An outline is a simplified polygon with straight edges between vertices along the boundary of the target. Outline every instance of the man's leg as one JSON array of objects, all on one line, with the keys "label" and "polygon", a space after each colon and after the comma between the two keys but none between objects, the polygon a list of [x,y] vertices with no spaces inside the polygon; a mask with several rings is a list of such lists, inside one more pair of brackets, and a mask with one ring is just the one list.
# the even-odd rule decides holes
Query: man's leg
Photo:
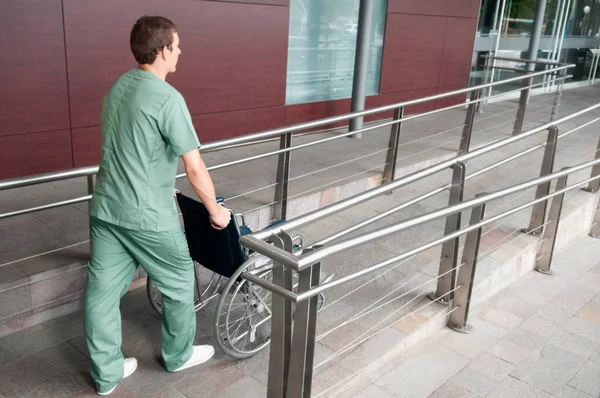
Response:
[{"label": "man's leg", "polygon": [[196,330],[196,320],[193,303],[194,299],[194,265],[189,255],[189,250],[182,230],[173,232],[156,232],[132,231],[129,235],[127,241],[127,247],[153,280],[162,294],[163,306],[162,329],[162,355],[167,371],[173,371],[183,365],[192,356],[194,339]]},{"label": "man's leg", "polygon": [[118,383],[124,375],[123,358],[121,351],[122,336],[121,325],[121,316],[119,306],[121,297],[127,292],[138,264],[128,251],[119,241],[116,234],[118,227],[109,224],[96,219],[91,218],[91,257],[89,264],[84,299],[84,325],[86,340],[92,360],[91,375],[96,384],[98,392],[103,393],[108,391]]}]

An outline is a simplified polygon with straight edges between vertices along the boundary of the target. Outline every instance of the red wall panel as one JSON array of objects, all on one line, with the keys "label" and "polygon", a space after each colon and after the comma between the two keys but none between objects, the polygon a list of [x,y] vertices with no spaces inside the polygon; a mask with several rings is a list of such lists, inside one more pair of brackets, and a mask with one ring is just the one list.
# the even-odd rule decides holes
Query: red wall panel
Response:
[{"label": "red wall panel", "polygon": [[471,2],[474,0],[388,0],[388,12],[395,13],[448,16],[470,17],[472,8]]},{"label": "red wall panel", "polygon": [[480,11],[482,4],[481,0],[470,0],[471,2],[471,9],[469,17],[477,19],[479,18]]},{"label": "red wall panel", "polygon": [[70,130],[60,130],[58,131],[44,132],[0,137],[0,178],[4,179],[48,172],[68,169],[73,167],[71,148],[71,137]]},{"label": "red wall panel", "polygon": [[81,167],[97,165],[100,163],[101,155],[101,131],[100,126],[93,126],[95,127],[78,128],[72,130],[73,152],[74,167]]},{"label": "red wall panel", "polygon": [[[177,0],[169,3],[159,0],[64,0],[65,33],[61,16],[61,0],[21,0],[5,3],[3,10],[9,16],[0,27],[0,85],[6,94],[0,100],[0,179],[98,163],[100,159],[100,112],[102,97],[118,76],[136,65],[128,44],[130,27],[140,15],[163,15],[172,19],[179,27],[182,51],[178,71],[168,79],[185,96],[202,143],[350,112],[350,99],[285,106],[289,0]],[[465,87],[467,83],[480,0],[389,0],[380,89],[381,94],[367,97],[366,107],[371,108]],[[457,103],[465,98],[456,97],[411,107],[405,112],[411,114]],[[322,128],[347,126],[349,122],[342,122]],[[43,134],[15,135],[42,131],[51,131]],[[68,62],[68,93],[65,57]],[[378,117],[391,117],[391,111]],[[71,121],[69,125],[69,95]]]},{"label": "red wall panel", "polygon": [[380,92],[385,93],[400,91],[408,91],[436,87],[441,66],[446,24],[446,18],[414,15],[388,14],[382,66]]},{"label": "red wall panel", "polygon": [[259,4],[270,5],[289,6],[290,0],[208,0],[211,1],[219,2],[240,3],[244,3]]},{"label": "red wall panel", "polygon": [[[350,99],[343,99],[341,100],[328,101],[320,102],[316,102],[305,104],[286,106],[285,111],[285,125],[287,126],[313,120],[320,119],[332,116],[344,114],[350,112]],[[348,122],[335,123],[337,124],[325,125],[318,129],[326,129],[336,127],[340,127],[348,124]]]},{"label": "red wall panel", "polygon": [[3,17],[0,26],[0,136],[39,131],[63,129],[69,129],[69,117],[61,4],[61,0],[20,0],[20,1],[3,1],[1,7]]},{"label": "red wall panel", "polygon": [[[437,102],[436,107],[439,109],[451,106],[460,104],[465,102],[466,98],[466,94],[460,94],[462,95],[457,95],[440,99]],[[466,87],[464,85],[448,85],[444,86],[440,86],[437,93],[444,93],[461,89]]]},{"label": "red wall panel", "polygon": [[282,105],[281,107],[254,109],[228,112],[200,115],[193,116],[192,119],[198,135],[201,142],[209,142],[228,137],[233,137],[280,127],[284,126],[285,109]]},{"label": "red wall panel", "polygon": [[[384,94],[376,96],[367,97],[366,104],[367,109],[403,102],[437,94],[437,88],[425,89]],[[405,110],[405,114],[413,114],[425,112],[432,110],[436,108],[436,101],[429,101],[424,103],[407,107]],[[365,120],[368,121],[384,118],[389,118],[393,117],[394,110],[388,112],[380,113],[371,117],[366,117]]]},{"label": "red wall panel", "polygon": [[136,19],[143,14],[159,14],[170,18],[178,25],[182,50],[177,73],[167,78],[185,97],[192,114],[197,114],[282,105],[285,97],[285,83],[287,56],[288,8],[264,5],[184,0],[169,2],[158,0],[136,0],[125,2],[118,0],[64,0],[73,127],[99,125],[101,99],[117,77],[128,69],[136,66],[129,49],[129,32]]},{"label": "red wall panel", "polygon": [[467,86],[469,78],[471,61],[474,46],[475,34],[477,19],[455,18],[448,18],[445,36],[445,40],[439,86],[456,85]]}]

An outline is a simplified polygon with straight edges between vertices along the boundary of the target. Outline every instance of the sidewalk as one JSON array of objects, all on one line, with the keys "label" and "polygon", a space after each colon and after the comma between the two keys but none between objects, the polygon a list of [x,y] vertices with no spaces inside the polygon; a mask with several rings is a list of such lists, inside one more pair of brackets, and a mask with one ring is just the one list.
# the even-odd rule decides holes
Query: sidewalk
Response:
[{"label": "sidewalk", "polygon": [[549,276],[533,272],[473,312],[469,323],[474,329],[470,335],[461,334],[446,328],[405,352],[390,365],[379,371],[374,382],[358,394],[347,395],[359,398],[375,397],[382,398],[474,398],[478,397],[501,398],[535,398],[540,397],[583,398],[600,397],[600,240],[583,238],[557,254],[553,264],[554,276]]}]

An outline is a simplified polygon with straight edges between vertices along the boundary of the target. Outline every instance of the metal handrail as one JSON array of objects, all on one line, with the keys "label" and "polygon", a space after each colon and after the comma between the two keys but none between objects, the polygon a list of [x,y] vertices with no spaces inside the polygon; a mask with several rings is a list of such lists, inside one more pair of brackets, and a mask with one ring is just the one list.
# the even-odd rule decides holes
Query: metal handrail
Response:
[{"label": "metal handrail", "polygon": [[[509,83],[566,70],[576,65],[570,64],[560,66],[549,70],[536,72],[503,80],[439,94],[362,111],[349,113],[294,125],[212,142],[202,145],[201,152],[206,152],[218,150],[237,145],[303,131],[350,120],[359,117],[367,116],[415,105],[468,93]],[[0,181],[0,191],[10,189],[22,187],[97,174],[99,166],[86,167],[58,172]],[[458,106],[453,106],[396,120],[384,126],[395,124],[463,106],[462,103]],[[251,157],[249,161],[290,151],[294,148],[287,148],[267,154]],[[356,134],[373,130],[383,126],[377,124],[377,127],[370,126],[345,135]],[[208,169],[216,169],[240,163],[230,162],[224,166],[218,165]],[[186,174],[180,174],[176,178],[182,178]],[[489,97],[478,101],[489,100]]]},{"label": "metal handrail", "polygon": [[[600,158],[564,170],[518,184],[492,193],[480,195],[475,198],[453,206],[449,206],[417,216],[379,230],[361,235],[332,245],[319,248],[294,259],[280,257],[277,252],[278,248],[272,245],[260,249],[260,253],[279,262],[283,265],[299,270],[306,268],[318,262],[328,256],[339,252],[403,230],[417,226],[423,223],[471,209],[494,200],[568,175],[600,164]],[[580,182],[494,216],[411,250],[395,257],[376,264],[354,273],[334,280],[299,294],[294,293],[264,279],[247,273],[242,274],[244,278],[253,282],[296,303],[306,300],[334,287],[371,273],[385,267],[408,258],[496,221],[579,187],[600,179],[599,175]]]},{"label": "metal handrail", "polygon": [[[348,208],[406,185],[412,182],[428,177],[446,169],[459,162],[465,162],[482,155],[547,130],[551,126],[565,122],[596,109],[600,109],[600,104],[596,104],[550,123],[545,124],[518,135],[502,139],[463,155],[458,156],[423,169],[396,180],[390,183],[370,190],[311,212],[282,224],[248,235],[243,236],[240,240],[242,244],[253,250],[259,251],[274,248],[263,240],[284,230],[290,230],[339,212]],[[284,262],[290,260],[290,253],[278,249],[278,253],[272,253],[278,256],[277,260]],[[292,260],[290,266],[297,266],[296,260]],[[297,260],[296,255],[292,257]]]},{"label": "metal handrail", "polygon": [[484,56],[483,57],[483,58],[487,58],[493,60],[500,60],[516,62],[530,63],[534,63],[546,65],[554,65],[563,66],[567,65],[567,64],[555,61],[548,61],[544,59],[535,59],[535,60],[519,58],[508,57],[496,56],[492,56],[488,54]]}]

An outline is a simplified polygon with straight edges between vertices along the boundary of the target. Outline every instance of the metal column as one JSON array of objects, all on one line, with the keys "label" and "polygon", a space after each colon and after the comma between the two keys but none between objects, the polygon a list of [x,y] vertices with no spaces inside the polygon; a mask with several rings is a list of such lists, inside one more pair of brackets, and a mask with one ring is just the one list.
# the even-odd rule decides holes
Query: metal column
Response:
[{"label": "metal column", "polygon": [[[280,220],[285,220],[287,216],[287,205],[290,169],[291,157],[291,152],[289,151],[278,154],[278,162],[275,192],[274,199],[275,205],[274,204],[273,218]],[[281,134],[280,145],[280,149],[289,149],[292,145],[292,133],[287,133],[282,135]]]},{"label": "metal column", "polygon": [[386,156],[386,162],[383,177],[383,184],[392,182],[395,178],[395,172],[397,160],[398,148],[402,125],[401,119],[404,117],[404,107],[401,107],[395,110],[393,120],[398,122],[392,125],[390,133],[387,155]]},{"label": "metal column", "polygon": [[[365,98],[366,84],[368,73],[368,66],[371,30],[372,26],[373,6],[374,0],[360,0],[360,4],[355,59],[353,81],[353,87],[351,105],[351,112],[363,111],[365,106]],[[350,121],[350,131],[356,131],[361,129],[363,125],[363,117],[358,117]],[[360,133],[350,136],[354,138],[359,138],[363,135]]]},{"label": "metal column", "polygon": [[[437,300],[441,303],[448,303],[452,299],[458,265],[459,237],[443,243],[440,261],[437,286],[436,291],[429,296],[433,300]],[[449,206],[458,204],[463,201],[466,172],[466,166],[463,162],[458,162],[452,166],[453,171],[452,184],[450,189]],[[458,231],[461,227],[461,212],[447,216],[445,227],[445,235],[449,235]]]},{"label": "metal column", "polygon": [[[541,273],[548,274],[552,274],[551,266],[556,240],[558,228],[561,216],[564,197],[564,193],[553,197],[551,208],[548,219],[548,223],[545,225],[543,237],[539,248],[539,252],[536,261],[535,270]],[[560,191],[566,187],[568,176],[564,176],[559,178],[556,185],[556,191]],[[564,170],[569,168],[563,168]]]},{"label": "metal column", "polygon": [[465,120],[465,124],[462,135],[461,140],[459,147],[458,155],[462,155],[469,152],[471,139],[475,117],[475,115],[477,108],[481,102],[477,102],[481,97],[482,93],[482,89],[471,91],[470,101],[467,112]]},{"label": "metal column", "polygon": [[[538,53],[543,24],[547,0],[537,0],[534,21],[529,45],[528,58],[536,62]],[[527,67],[528,71],[534,71],[536,63],[529,63]]]},{"label": "metal column", "polygon": [[[596,192],[600,190],[600,180],[596,179],[598,180],[591,181],[588,185],[584,190],[588,192]],[[591,177],[592,178],[597,176],[600,175],[600,165],[597,165],[592,168]],[[595,159],[600,159],[600,140],[599,138],[597,149],[595,155]]]},{"label": "metal column", "polygon": [[[548,130],[548,134],[540,175],[542,177],[552,173],[554,166],[559,129],[555,126],[551,126]],[[548,202],[544,201],[536,204],[533,208],[529,226],[522,231],[534,235],[541,234],[546,215]],[[538,185],[535,198],[539,199],[550,194],[550,181],[542,184]]]},{"label": "metal column", "polygon": [[[291,360],[289,368],[288,381],[288,388],[286,398],[310,398],[312,385],[314,361],[314,356],[316,341],[316,325],[318,301],[318,296],[314,296],[307,300],[301,302],[296,305],[296,312],[294,318],[294,333],[291,352]],[[299,272],[298,292],[303,293],[319,285],[319,280],[321,264],[318,263],[308,268]]]},{"label": "metal column", "polygon": [[[482,228],[480,227],[468,233],[466,238],[461,267],[458,276],[457,290],[454,294],[454,298],[452,302],[452,307],[449,319],[448,326],[457,332],[466,333],[472,331],[467,322],[470,306],[470,302],[472,294],[475,274],[478,258],[482,232]],[[472,226],[478,224],[484,219],[486,204],[483,204],[472,209],[470,224]]]},{"label": "metal column", "polygon": [[[283,297],[273,293],[272,296],[272,326],[267,393],[267,398],[282,398],[286,396],[291,347],[292,331],[292,303]],[[272,282],[290,291],[292,290],[292,271],[279,264],[274,262]],[[282,232],[279,236],[272,236],[271,239],[275,246],[290,252],[292,251],[292,240],[290,236]]]}]

